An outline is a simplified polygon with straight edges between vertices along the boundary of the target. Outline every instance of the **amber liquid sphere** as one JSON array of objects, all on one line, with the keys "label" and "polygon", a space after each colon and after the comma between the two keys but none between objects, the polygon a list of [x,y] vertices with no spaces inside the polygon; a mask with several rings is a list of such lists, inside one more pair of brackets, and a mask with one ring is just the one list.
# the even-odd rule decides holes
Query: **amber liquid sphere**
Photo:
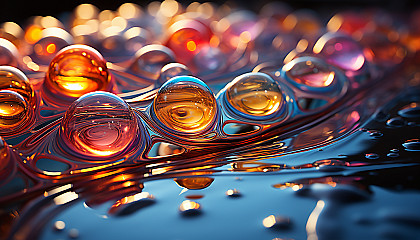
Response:
[{"label": "amber liquid sphere", "polygon": [[14,67],[8,66],[0,66],[0,90],[10,90],[19,93],[28,103],[32,102],[34,96],[34,92],[31,85],[28,80],[28,79],[23,72],[22,72],[18,69]]},{"label": "amber liquid sphere", "polygon": [[81,152],[87,155],[96,156],[109,156],[118,153],[122,151],[133,142],[137,135],[138,129],[136,118],[130,106],[120,98],[112,93],[102,92],[97,92],[89,93],[81,97],[72,104],[67,111],[61,123],[61,131],[68,142]]},{"label": "amber liquid sphere", "polygon": [[109,84],[110,76],[105,60],[101,55],[101,54],[91,47],[83,45],[72,45],[61,50],[52,61],[49,66],[46,79],[51,87],[58,92],[71,97],[79,97],[87,93],[99,90],[106,90]]},{"label": "amber liquid sphere", "polygon": [[155,115],[165,126],[173,130],[183,133],[197,133],[206,130],[215,121],[217,108],[215,97],[209,88],[200,80],[196,78],[188,76],[181,76],[173,78],[167,82],[160,88],[153,105]]},{"label": "amber liquid sphere", "polygon": [[29,110],[28,102],[18,93],[13,91],[7,90],[0,90],[0,130],[6,130],[14,127],[18,125],[23,122],[28,114]]},{"label": "amber liquid sphere", "polygon": [[282,93],[277,83],[268,75],[261,73],[247,73],[249,74],[244,74],[234,79],[226,91],[227,100],[230,105],[237,110],[245,114],[253,116],[267,116],[277,112],[283,105],[283,98]]}]

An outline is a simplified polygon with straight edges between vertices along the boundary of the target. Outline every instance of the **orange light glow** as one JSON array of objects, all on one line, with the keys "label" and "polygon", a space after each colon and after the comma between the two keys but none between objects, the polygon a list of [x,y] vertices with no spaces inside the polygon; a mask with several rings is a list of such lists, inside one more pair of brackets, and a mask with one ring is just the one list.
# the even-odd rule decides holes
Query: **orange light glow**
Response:
[{"label": "orange light glow", "polygon": [[32,26],[28,28],[25,34],[25,39],[28,43],[33,44],[37,42],[37,41],[41,39],[42,35],[42,33],[41,35],[42,29],[40,27],[36,26]]},{"label": "orange light glow", "polygon": [[195,42],[193,41],[188,41],[186,45],[188,50],[192,52],[196,50],[197,47]]},{"label": "orange light glow", "polygon": [[56,50],[56,45],[53,43],[51,43],[47,45],[46,50],[47,52],[51,54],[55,52]]}]

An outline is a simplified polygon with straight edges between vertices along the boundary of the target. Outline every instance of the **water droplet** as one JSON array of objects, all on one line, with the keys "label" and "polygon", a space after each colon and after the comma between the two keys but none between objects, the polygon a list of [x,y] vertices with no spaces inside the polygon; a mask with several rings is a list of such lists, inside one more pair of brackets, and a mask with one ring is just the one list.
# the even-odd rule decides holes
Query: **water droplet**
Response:
[{"label": "water droplet", "polygon": [[369,136],[376,138],[382,137],[383,135],[383,133],[379,131],[375,130],[369,130],[367,131],[369,134]]},{"label": "water droplet", "polygon": [[272,229],[287,229],[291,227],[292,225],[290,218],[281,216],[270,215],[263,220],[263,223],[264,227]]},{"label": "water droplet", "polygon": [[237,77],[227,86],[226,93],[227,101],[230,106],[244,114],[247,117],[252,118],[265,117],[267,116],[272,117],[279,113],[285,104],[282,93],[277,83],[269,76],[263,73],[247,73]]},{"label": "water droplet", "polygon": [[178,63],[170,63],[162,67],[160,75],[157,81],[157,82],[159,86],[163,84],[170,79],[177,76],[191,76],[192,74],[189,69],[185,65]]},{"label": "water droplet", "polygon": [[169,63],[176,62],[174,54],[170,49],[162,45],[154,44],[151,45],[147,45],[143,47],[136,52],[135,59],[131,66],[131,70],[135,72],[146,76],[153,79],[157,79],[159,77],[162,67]]},{"label": "water droplet", "polygon": [[326,63],[319,58],[311,57],[301,57],[293,60],[285,65],[284,64],[283,70],[286,74],[298,87],[302,88],[302,84],[304,86],[315,88],[324,88],[330,86],[334,84],[337,76],[335,71]]},{"label": "water droplet", "polygon": [[337,159],[327,159],[325,160],[319,160],[313,163],[314,168],[315,167],[318,167],[320,171],[327,172],[335,172],[344,170],[348,165],[349,167],[349,163],[345,161]]},{"label": "water droplet", "polygon": [[400,110],[398,112],[399,115],[406,118],[420,118],[420,103],[414,102],[407,105],[405,106]]},{"label": "water droplet", "polygon": [[174,181],[180,186],[186,188],[190,190],[197,190],[206,188],[210,186],[214,180],[213,178],[205,177],[191,177],[187,178],[175,178]]},{"label": "water droplet", "polygon": [[397,153],[400,151],[397,149],[391,149],[390,152]]},{"label": "water droplet", "polygon": [[229,197],[234,198],[241,197],[242,195],[239,190],[235,189],[230,189],[226,191],[226,195]]},{"label": "water droplet", "polygon": [[59,51],[63,48],[73,43],[73,39],[71,35],[62,28],[53,27],[51,28],[47,28],[41,31],[42,38],[37,41],[33,46],[33,54],[30,55],[34,62],[44,65],[48,65],[57,53]]},{"label": "water droplet", "polygon": [[186,200],[182,202],[179,208],[179,212],[180,211],[182,215],[187,216],[196,216],[200,214],[201,214],[201,205],[193,201],[187,200]]},{"label": "water droplet", "polygon": [[111,214],[118,216],[125,216],[133,213],[138,210],[151,205],[155,203],[155,197],[149,193],[147,192],[142,192],[133,195],[127,196],[115,202],[111,207],[108,212]]},{"label": "water droplet", "polygon": [[35,94],[31,85],[28,79],[23,72],[18,69],[14,67],[8,66],[0,66],[0,90],[9,90],[14,91],[20,94],[27,102],[32,104]]},{"label": "water droplet", "polygon": [[19,53],[18,50],[14,44],[8,40],[4,39],[5,38],[0,38],[0,66],[6,65],[11,66],[17,67],[18,63],[18,57]]},{"label": "water droplet", "polygon": [[138,128],[136,118],[130,106],[120,98],[113,94],[105,92],[93,92],[85,95],[74,101],[67,111],[61,123],[61,132],[66,140],[78,150],[86,154],[94,156],[108,156],[122,151],[128,146],[137,138]]},{"label": "water droplet", "polygon": [[405,143],[401,144],[404,146],[406,151],[420,151],[420,140],[418,139],[410,139],[411,140],[407,140]]},{"label": "water droplet", "polygon": [[78,230],[74,228],[73,228],[69,230],[68,235],[70,238],[75,239],[79,237],[79,230]]},{"label": "water droplet", "polygon": [[391,127],[401,127],[405,125],[405,120],[400,117],[394,117],[396,118],[392,118],[387,121],[386,124]]},{"label": "water droplet", "polygon": [[46,79],[47,85],[53,93],[60,93],[70,97],[79,97],[87,93],[99,90],[108,90],[110,75],[105,60],[99,52],[89,46],[81,45],[71,45],[61,50],[51,62],[49,66]]},{"label": "water droplet", "polygon": [[165,83],[159,90],[153,104],[153,108],[156,118],[167,127],[180,133],[197,133],[206,131],[212,126],[216,119],[217,114],[217,104],[214,95],[205,83],[196,78],[188,76],[182,76],[173,78]]},{"label": "water droplet", "polygon": [[387,156],[390,157],[399,157],[400,156],[399,153],[397,153],[391,152],[393,153],[388,153]]},{"label": "water droplet", "polygon": [[61,221],[56,221],[54,224],[54,230],[59,231],[61,231],[65,229],[65,222]]},{"label": "water droplet", "polygon": [[314,46],[314,53],[322,55],[328,63],[332,64],[346,71],[357,71],[361,69],[365,63],[365,58],[363,54],[363,50],[359,43],[350,37],[339,33],[327,33],[320,38]]},{"label": "water droplet", "polygon": [[365,158],[370,159],[372,160],[377,159],[380,157],[378,154],[374,153],[367,153],[366,155],[365,153]]},{"label": "water droplet", "polygon": [[24,122],[27,118],[29,111],[29,105],[27,101],[18,93],[13,91],[5,90],[0,90],[0,132],[11,131]]}]

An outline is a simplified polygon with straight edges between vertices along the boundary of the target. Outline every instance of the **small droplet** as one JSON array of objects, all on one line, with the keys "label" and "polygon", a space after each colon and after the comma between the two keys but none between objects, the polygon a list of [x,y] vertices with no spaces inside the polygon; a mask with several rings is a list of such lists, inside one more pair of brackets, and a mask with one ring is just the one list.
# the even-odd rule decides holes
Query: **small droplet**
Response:
[{"label": "small droplet", "polygon": [[399,153],[397,153],[391,152],[393,153],[388,153],[387,156],[390,157],[399,157]]},{"label": "small droplet", "polygon": [[349,164],[348,162],[337,159],[327,159],[325,160],[320,160],[313,163],[314,168],[315,167],[318,167],[320,171],[325,172],[334,172],[343,171]]},{"label": "small droplet", "polygon": [[400,110],[398,112],[399,115],[406,118],[420,118],[420,103],[414,102],[407,105],[405,106]]},{"label": "small droplet", "polygon": [[400,151],[397,149],[391,149],[390,152],[397,153]]},{"label": "small droplet", "polygon": [[382,137],[383,135],[383,133],[379,131],[375,130],[370,130],[368,131],[369,135],[370,136],[376,138]]},{"label": "small droplet", "polygon": [[179,208],[179,212],[180,211],[182,215],[187,216],[196,216],[200,214],[201,214],[201,205],[193,201],[187,200],[186,200],[182,202]]},{"label": "small droplet", "polygon": [[402,144],[405,148],[406,151],[420,151],[420,140],[418,139],[410,139],[412,140],[407,140],[406,142]]},{"label": "small droplet", "polygon": [[240,197],[243,195],[236,189],[230,189],[226,191],[226,195],[229,197],[235,198]]},{"label": "small droplet", "polygon": [[374,153],[367,153],[366,155],[365,153],[365,158],[370,159],[372,160],[377,159],[380,157],[378,154]]},{"label": "small droplet", "polygon": [[269,76],[263,73],[248,73],[236,77],[228,86],[226,92],[227,100],[231,107],[252,118],[258,117],[271,116],[279,113],[285,103],[283,97],[282,93],[277,83]]},{"label": "small droplet", "polygon": [[209,187],[214,180],[213,178],[205,177],[190,177],[188,178],[175,178],[174,181],[180,186],[188,189],[193,190],[203,189]]},{"label": "small droplet", "polygon": [[79,230],[78,230],[74,228],[73,228],[69,230],[68,235],[70,238],[75,239],[79,237]]},{"label": "small droplet", "polygon": [[397,117],[389,119],[386,123],[389,127],[401,127],[405,125],[405,120],[400,117]]},{"label": "small droplet", "polygon": [[61,50],[51,62],[49,66],[46,79],[48,86],[53,93],[60,93],[72,97],[79,97],[87,93],[100,90],[108,90],[110,75],[105,60],[100,53],[91,47],[84,45],[71,45]]},{"label": "small droplet", "polygon": [[164,84],[159,90],[153,104],[153,108],[156,118],[167,127],[180,133],[197,133],[206,131],[212,126],[216,119],[217,105],[214,95],[206,84],[199,79],[189,76],[180,76],[171,79]]},{"label": "small droplet", "polygon": [[281,216],[270,215],[263,220],[263,223],[264,227],[272,229],[287,229],[291,227],[292,225],[290,218]]},{"label": "small droplet", "polygon": [[61,221],[56,221],[54,224],[54,230],[58,231],[62,231],[65,227],[65,222]]}]

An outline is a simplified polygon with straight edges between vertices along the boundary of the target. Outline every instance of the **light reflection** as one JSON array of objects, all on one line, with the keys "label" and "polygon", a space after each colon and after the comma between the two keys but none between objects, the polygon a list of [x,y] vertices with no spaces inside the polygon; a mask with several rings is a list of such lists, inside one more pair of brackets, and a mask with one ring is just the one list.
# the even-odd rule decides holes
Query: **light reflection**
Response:
[{"label": "light reflection", "polygon": [[317,223],[319,216],[323,209],[325,205],[325,202],[321,200],[319,200],[316,206],[312,212],[309,217],[306,225],[307,239],[310,240],[318,240],[318,237],[316,229]]},{"label": "light reflection", "polygon": [[77,199],[80,196],[76,193],[71,191],[67,192],[66,192],[54,198],[53,200],[56,205],[62,205],[70,202]]}]

